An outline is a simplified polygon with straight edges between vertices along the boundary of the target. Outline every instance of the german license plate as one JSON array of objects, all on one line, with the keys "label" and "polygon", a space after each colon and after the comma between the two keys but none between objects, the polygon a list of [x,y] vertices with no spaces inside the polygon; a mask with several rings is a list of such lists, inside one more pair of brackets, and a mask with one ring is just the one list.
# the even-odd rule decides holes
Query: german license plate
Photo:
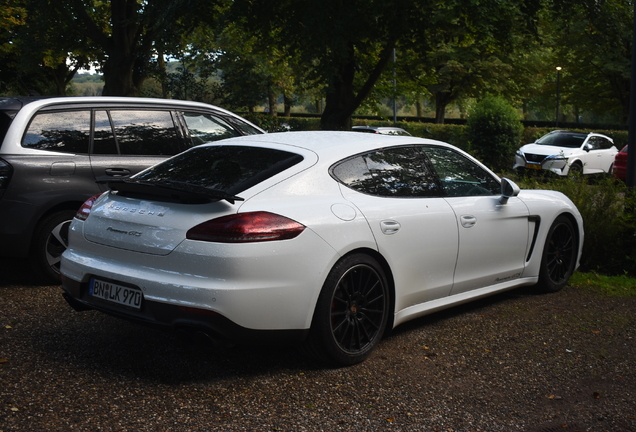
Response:
[{"label": "german license plate", "polygon": [[526,164],[526,168],[529,169],[533,169],[538,170],[542,169],[542,166],[539,164]]},{"label": "german license plate", "polygon": [[89,285],[89,295],[106,301],[131,307],[138,310],[140,309],[143,298],[142,292],[138,289],[120,285],[118,284],[94,278],[91,278]]}]

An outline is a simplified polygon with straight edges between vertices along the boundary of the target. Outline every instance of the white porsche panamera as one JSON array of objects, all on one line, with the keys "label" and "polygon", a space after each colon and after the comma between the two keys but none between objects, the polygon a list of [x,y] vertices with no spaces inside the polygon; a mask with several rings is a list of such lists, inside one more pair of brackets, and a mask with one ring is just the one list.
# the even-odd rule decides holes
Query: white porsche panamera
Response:
[{"label": "white porsche panamera", "polygon": [[321,359],[343,365],[359,363],[368,357],[386,331],[404,322],[438,310],[520,286],[535,285],[542,291],[557,291],[565,285],[578,264],[583,241],[582,219],[572,201],[555,191],[520,190],[512,181],[501,179],[469,155],[445,143],[426,139],[341,132],[287,132],[234,138],[195,147],[121,182],[109,182],[110,190],[85,202],[70,227],[68,250],[63,254],[62,266],[64,297],[77,311],[94,309],[119,317],[164,328],[204,334],[214,339],[244,342],[279,340],[301,341],[306,350]]}]

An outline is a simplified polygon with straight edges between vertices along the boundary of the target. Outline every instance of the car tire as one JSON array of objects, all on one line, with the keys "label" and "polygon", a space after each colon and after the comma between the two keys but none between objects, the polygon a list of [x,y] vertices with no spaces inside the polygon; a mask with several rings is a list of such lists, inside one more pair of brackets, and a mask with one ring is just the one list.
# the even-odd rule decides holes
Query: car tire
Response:
[{"label": "car tire", "polygon": [[580,162],[575,162],[571,164],[571,165],[568,172],[568,177],[576,178],[580,178],[583,173],[583,167]]},{"label": "car tire", "polygon": [[71,222],[76,213],[74,210],[63,210],[51,214],[42,219],[35,229],[33,239],[31,245],[29,259],[32,268],[43,282],[59,284],[61,280],[60,275],[60,266],[61,256],[68,246],[68,230]]},{"label": "car tire", "polygon": [[539,276],[538,287],[542,292],[558,292],[566,285],[575,268],[578,254],[578,241],[576,232],[573,223],[567,216],[561,215],[553,223],[548,232],[541,260],[541,264]]},{"label": "car tire", "polygon": [[353,254],[343,258],[333,267],[324,284],[316,305],[309,337],[305,343],[305,351],[317,359],[328,363],[346,366],[359,363],[367,359],[384,334],[389,315],[390,300],[387,278],[376,260],[365,254]]}]

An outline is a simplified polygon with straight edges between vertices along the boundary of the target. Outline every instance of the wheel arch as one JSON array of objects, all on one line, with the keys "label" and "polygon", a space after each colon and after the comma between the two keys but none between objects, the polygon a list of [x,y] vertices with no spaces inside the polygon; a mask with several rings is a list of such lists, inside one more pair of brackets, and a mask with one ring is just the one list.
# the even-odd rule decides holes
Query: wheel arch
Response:
[{"label": "wheel arch", "polygon": [[575,271],[578,266],[580,258],[582,245],[584,234],[584,232],[581,232],[581,228],[577,219],[571,212],[565,211],[556,216],[552,222],[553,223],[561,216],[567,217],[572,224],[574,228],[576,234],[577,248],[577,262],[575,267]]},{"label": "wheel arch", "polygon": [[[394,277],[390,266],[385,258],[377,251],[370,248],[363,247],[361,248],[353,249],[340,257],[334,264],[332,268],[342,260],[349,256],[356,254],[364,254],[369,256],[376,260],[381,267],[387,280],[389,296],[389,309],[391,312],[388,317],[385,333],[389,332],[393,327],[395,312],[395,304],[396,298]],[[315,318],[316,304],[314,304],[314,312],[312,315],[312,326]],[[327,274],[332,270],[330,268]]]},{"label": "wheel arch", "polygon": [[50,207],[44,211],[36,218],[33,228],[30,232],[30,237],[28,242],[30,250],[33,240],[33,234],[38,226],[49,216],[55,213],[62,211],[77,211],[81,207],[85,200],[81,200],[70,200],[58,203]]},{"label": "wheel arch", "polygon": [[584,174],[585,168],[585,164],[580,158],[576,157],[571,161],[569,160],[567,161],[568,173],[566,174],[569,174],[572,167],[573,166],[579,166],[581,171],[581,174]]}]

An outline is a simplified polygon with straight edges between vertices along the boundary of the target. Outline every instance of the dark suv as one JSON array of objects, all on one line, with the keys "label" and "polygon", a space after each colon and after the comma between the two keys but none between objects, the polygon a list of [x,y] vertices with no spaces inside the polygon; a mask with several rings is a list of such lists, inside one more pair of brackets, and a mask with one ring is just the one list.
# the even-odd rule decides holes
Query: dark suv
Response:
[{"label": "dark suv", "polygon": [[0,98],[0,257],[29,258],[34,269],[51,281],[59,281],[59,264],[61,255],[66,248],[68,227],[77,210],[87,198],[106,189],[105,181],[128,176],[195,145],[234,136],[265,133],[261,129],[238,116],[214,106],[193,102],[157,99],[96,97],[35,98]]}]

